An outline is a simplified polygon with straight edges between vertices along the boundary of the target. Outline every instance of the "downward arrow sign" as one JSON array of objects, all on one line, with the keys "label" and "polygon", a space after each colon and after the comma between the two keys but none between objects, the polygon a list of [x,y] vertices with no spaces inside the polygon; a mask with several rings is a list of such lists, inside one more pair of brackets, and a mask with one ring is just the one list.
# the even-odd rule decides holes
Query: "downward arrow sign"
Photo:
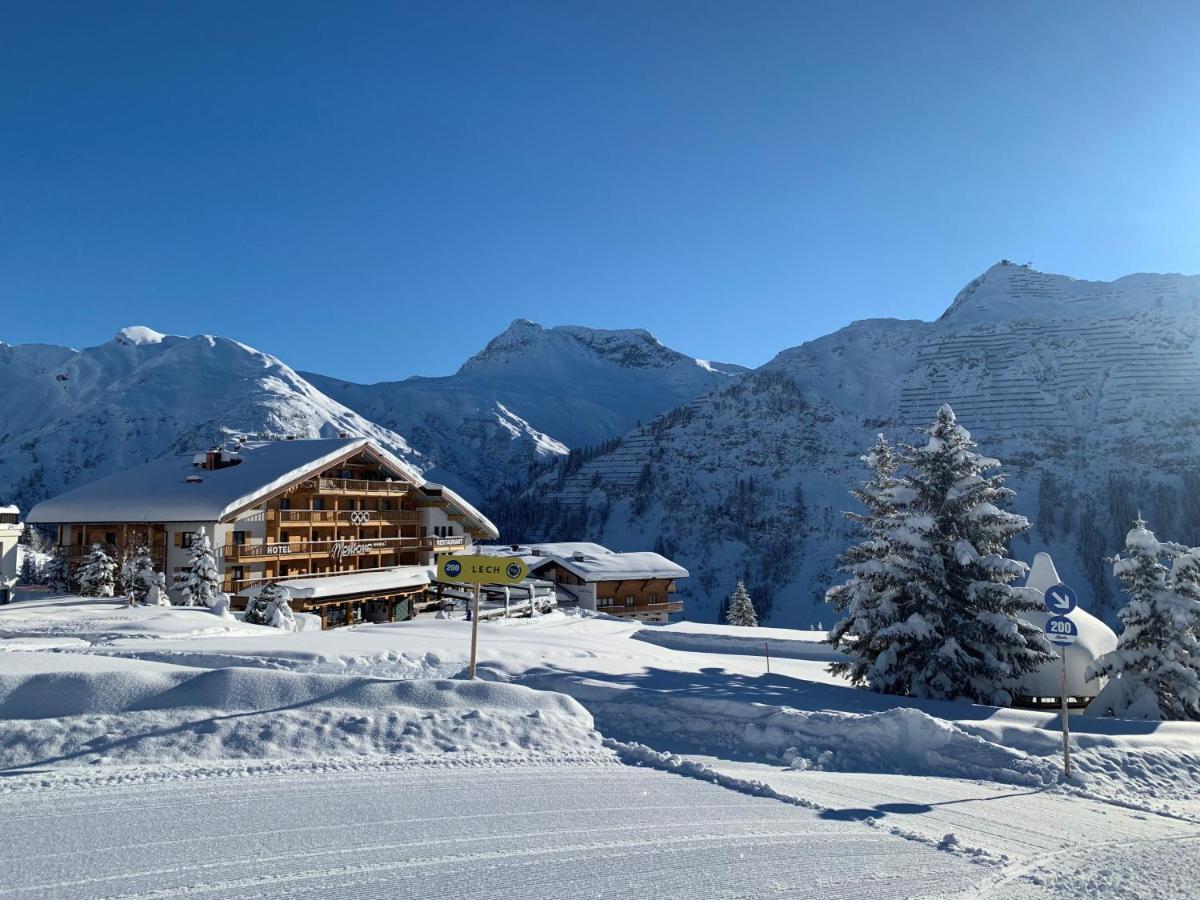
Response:
[{"label": "downward arrow sign", "polygon": [[1054,607],[1059,610],[1067,610],[1070,606],[1070,598],[1061,594],[1056,592],[1051,592],[1050,598]]}]

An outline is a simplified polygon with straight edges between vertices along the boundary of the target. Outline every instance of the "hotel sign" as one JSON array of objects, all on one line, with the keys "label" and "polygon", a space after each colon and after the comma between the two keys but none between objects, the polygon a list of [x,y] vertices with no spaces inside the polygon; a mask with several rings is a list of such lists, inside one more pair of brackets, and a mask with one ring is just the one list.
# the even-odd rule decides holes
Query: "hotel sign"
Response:
[{"label": "hotel sign", "polygon": [[339,541],[332,543],[329,552],[335,561],[339,561],[348,556],[352,557],[387,549],[387,541],[367,542]]},{"label": "hotel sign", "polygon": [[528,568],[520,558],[513,557],[456,555],[442,558],[438,563],[438,581],[479,584],[516,584],[528,577]]}]

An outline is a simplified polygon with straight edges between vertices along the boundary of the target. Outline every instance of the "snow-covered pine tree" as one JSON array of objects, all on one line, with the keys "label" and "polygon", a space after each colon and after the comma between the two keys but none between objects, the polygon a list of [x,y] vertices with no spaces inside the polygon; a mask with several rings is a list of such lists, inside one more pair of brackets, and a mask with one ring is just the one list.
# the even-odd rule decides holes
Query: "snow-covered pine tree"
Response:
[{"label": "snow-covered pine tree", "polygon": [[977,454],[969,432],[958,424],[951,406],[943,405],[923,447],[905,447],[905,461],[910,471],[902,480],[912,499],[906,505],[911,527],[892,530],[893,543],[911,532],[919,536],[911,549],[922,572],[919,607],[910,619],[896,627],[906,630],[916,641],[899,664],[912,669],[911,692],[916,696],[945,699],[965,698],[997,706],[1010,703],[1020,678],[1054,657],[1041,631],[1018,616],[1041,608],[1038,597],[1010,584],[1029,567],[1008,557],[1007,542],[1030,527],[1026,518],[1000,509],[1013,495],[999,474],[985,474],[999,467],[1000,461]]},{"label": "snow-covered pine tree", "polygon": [[[1123,627],[1116,649],[1100,657],[1087,669],[1087,678],[1107,676],[1110,681],[1092,703],[1099,714],[1130,718],[1161,719],[1200,719],[1200,548],[1187,549],[1175,544],[1160,542],[1139,516],[1125,540],[1125,554],[1113,558],[1113,569],[1130,600],[1118,614]],[[1169,573],[1165,562],[1173,561]]]},{"label": "snow-covered pine tree", "polygon": [[95,597],[113,597],[116,566],[111,557],[107,554],[99,543],[94,543],[85,561],[76,574],[81,595]]},{"label": "snow-covered pine tree", "polygon": [[22,560],[18,576],[18,583],[24,585],[37,585],[41,583],[41,571],[34,553],[31,547],[26,546],[23,550]]},{"label": "snow-covered pine tree", "polygon": [[864,539],[843,553],[839,559],[839,570],[850,576],[849,580],[828,590],[826,600],[845,616],[830,629],[827,640],[849,658],[830,665],[831,672],[847,676],[852,683],[886,693],[908,693],[909,681],[895,664],[904,642],[903,637],[890,630],[915,607],[912,589],[916,586],[901,548],[893,547],[893,531],[896,527],[900,482],[896,474],[898,464],[893,448],[881,433],[862,459],[871,473],[869,479],[850,493],[864,508],[866,513],[846,512],[846,517],[859,525]]},{"label": "snow-covered pine tree", "polygon": [[267,625],[289,631],[297,631],[297,624],[290,606],[290,595],[287,589],[273,583],[267,583],[248,604],[244,617],[244,621],[251,624]]},{"label": "snow-covered pine tree", "polygon": [[221,587],[215,559],[207,533],[203,531],[198,531],[188,551],[189,565],[181,586],[181,605],[210,607]]},{"label": "snow-covered pine tree", "polygon": [[151,588],[155,583],[158,576],[154,568],[154,564],[147,547],[142,546],[135,549],[123,567],[123,580],[125,592],[129,606],[147,603],[147,596]]},{"label": "snow-covered pine tree", "polygon": [[50,593],[54,595],[66,594],[69,589],[69,581],[68,566],[66,560],[60,551],[55,551],[43,567],[41,576]]},{"label": "snow-covered pine tree", "polygon": [[750,596],[743,581],[739,579],[734,590],[729,599],[729,604],[726,616],[728,624],[736,626],[753,627],[758,625],[757,616]]}]

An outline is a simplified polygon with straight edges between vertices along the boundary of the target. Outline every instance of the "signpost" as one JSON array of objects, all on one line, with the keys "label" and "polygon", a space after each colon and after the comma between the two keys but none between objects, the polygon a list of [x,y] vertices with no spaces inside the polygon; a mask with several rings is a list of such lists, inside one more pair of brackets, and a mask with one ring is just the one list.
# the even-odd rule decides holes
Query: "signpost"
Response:
[{"label": "signpost", "polygon": [[519,583],[528,576],[528,568],[520,558],[514,557],[456,555],[443,557],[438,561],[438,580],[443,582],[466,583],[473,585],[473,592],[471,612],[472,629],[471,634],[470,677],[473,681],[476,676],[477,642],[480,596],[480,584],[500,584],[507,585]]},{"label": "signpost", "polygon": [[1074,591],[1063,584],[1058,584],[1044,591],[1044,606],[1052,614],[1045,624],[1044,631],[1047,640],[1058,646],[1061,665],[1061,713],[1063,737],[1064,768],[1066,776],[1070,778],[1068,691],[1066,661],[1066,648],[1078,639],[1078,626],[1066,616],[1077,608],[1078,602]]}]

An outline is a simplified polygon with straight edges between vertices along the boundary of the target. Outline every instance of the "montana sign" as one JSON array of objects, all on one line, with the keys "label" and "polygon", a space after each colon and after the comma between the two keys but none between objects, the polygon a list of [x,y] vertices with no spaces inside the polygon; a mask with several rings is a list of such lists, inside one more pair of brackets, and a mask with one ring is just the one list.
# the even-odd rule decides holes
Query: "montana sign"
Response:
[{"label": "montana sign", "polygon": [[527,566],[517,557],[502,557],[457,555],[441,558],[438,563],[438,581],[478,584],[517,584],[529,575]]}]

